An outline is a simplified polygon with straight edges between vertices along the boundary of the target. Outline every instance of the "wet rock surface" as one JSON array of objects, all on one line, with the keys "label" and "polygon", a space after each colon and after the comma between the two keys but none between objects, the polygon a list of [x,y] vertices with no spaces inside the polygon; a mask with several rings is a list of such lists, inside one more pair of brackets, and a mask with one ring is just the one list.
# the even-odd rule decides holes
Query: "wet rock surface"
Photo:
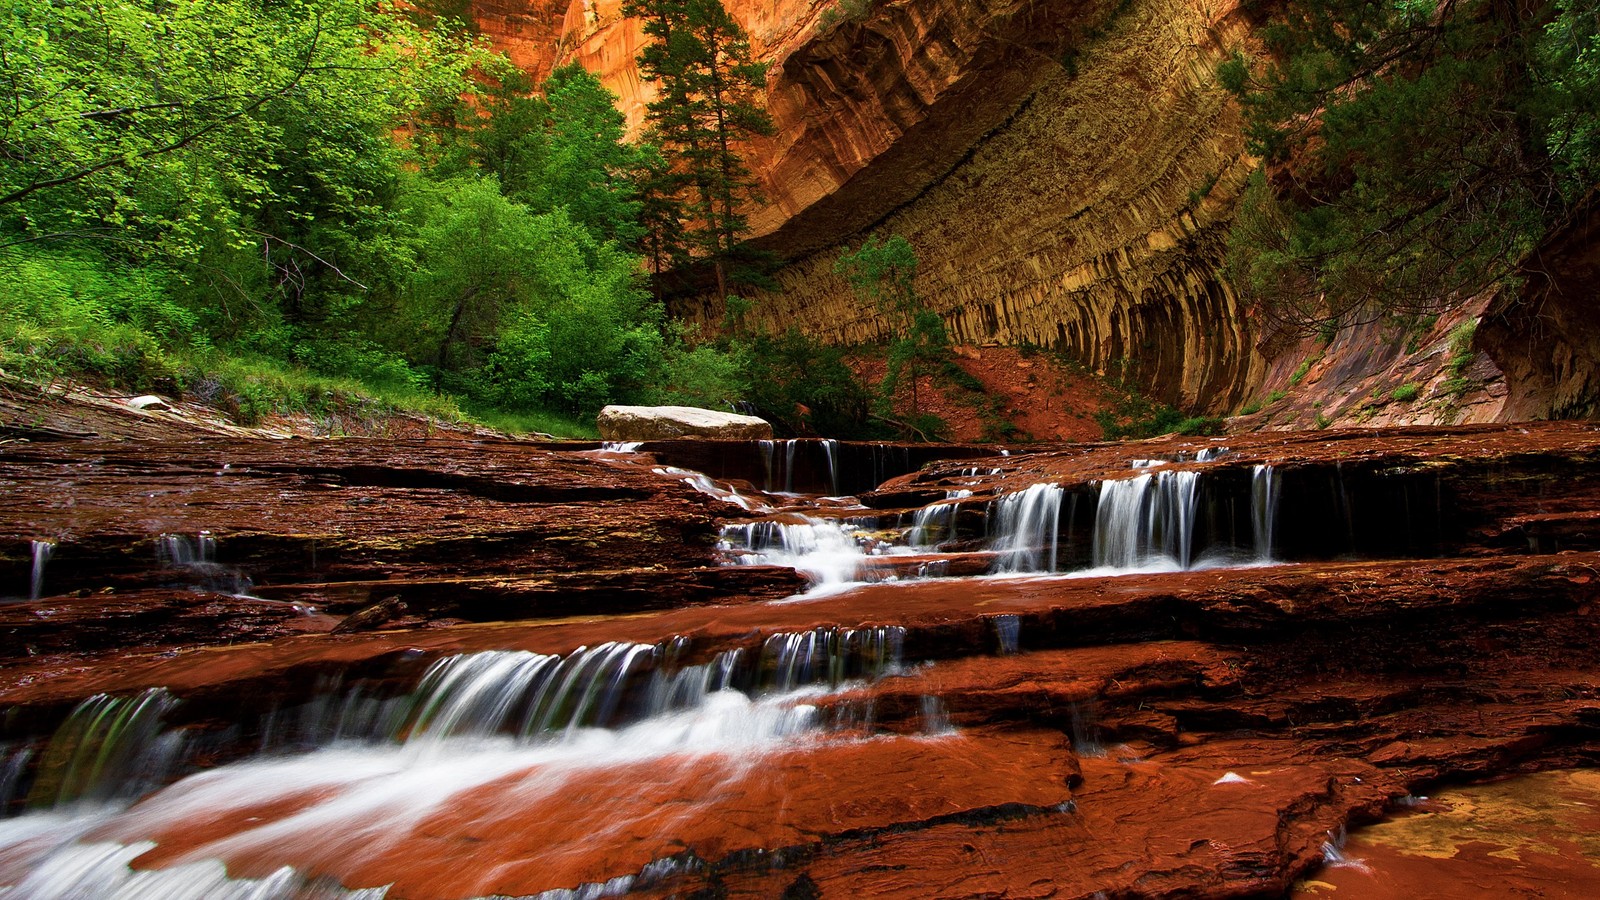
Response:
[{"label": "wet rock surface", "polygon": [[[269,879],[289,865],[299,893],[389,886],[387,897],[624,895],[647,897],[1280,897],[1299,881],[1353,884],[1323,865],[1343,828],[1384,818],[1407,796],[1516,773],[1595,765],[1600,743],[1600,562],[1589,525],[1600,505],[1600,431],[1576,424],[1162,440],[949,460],[891,479],[856,506],[724,483],[709,494],[655,457],[504,444],[452,445],[339,442],[10,445],[0,461],[10,491],[7,583],[29,585],[32,540],[55,540],[38,599],[0,605],[7,648],[0,688],[0,783],[15,814],[77,776],[56,729],[86,741],[79,704],[161,688],[161,727],[187,747],[151,785],[177,782],[131,807],[122,797],[83,834],[127,850],[119,872],[188,879],[219,858],[233,879]],[[1096,569],[1122,482],[1144,478],[1143,521],[1162,523],[1157,485],[1189,485],[1185,564]],[[729,548],[730,535],[786,535],[853,534],[856,581],[794,595],[802,579],[786,566],[721,564],[775,550]],[[64,839],[37,838],[0,849],[0,885],[34,885]],[[1545,841],[1526,857],[1526,884],[1584,875],[1582,847]],[[1025,496],[1060,500],[1033,533],[1016,508]],[[459,677],[472,666],[530,673],[522,687]],[[1508,884],[1473,876],[1456,896],[1504,896]],[[1267,563],[1244,554],[1268,509]],[[224,574],[252,581],[234,592],[194,584]],[[1023,556],[1055,563],[978,578]],[[98,718],[136,722],[122,706]]]}]

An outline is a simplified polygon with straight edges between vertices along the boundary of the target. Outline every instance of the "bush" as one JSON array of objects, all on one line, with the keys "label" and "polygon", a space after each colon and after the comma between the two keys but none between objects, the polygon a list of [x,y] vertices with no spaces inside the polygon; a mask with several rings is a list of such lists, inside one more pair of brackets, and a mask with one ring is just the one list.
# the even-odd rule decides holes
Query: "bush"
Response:
[{"label": "bush", "polygon": [[885,436],[868,418],[868,392],[844,362],[842,350],[825,346],[793,329],[780,336],[757,335],[740,348],[746,359],[745,376],[749,388],[746,398],[757,412],[786,434],[817,434],[838,438],[871,438]]},{"label": "bush", "polygon": [[1420,393],[1419,387],[1416,384],[1408,383],[1395,388],[1390,394],[1391,399],[1397,402],[1408,403],[1417,399]]}]

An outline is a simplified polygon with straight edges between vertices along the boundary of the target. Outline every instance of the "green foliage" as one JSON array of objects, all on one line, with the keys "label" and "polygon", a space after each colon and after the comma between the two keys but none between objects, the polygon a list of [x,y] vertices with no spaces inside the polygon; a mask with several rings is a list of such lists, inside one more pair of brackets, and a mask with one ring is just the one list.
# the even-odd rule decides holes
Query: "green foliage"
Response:
[{"label": "green foliage", "polygon": [[11,3],[0,54],[8,63],[0,89],[0,354],[7,371],[44,378],[71,377],[171,393],[198,384],[206,399],[250,422],[286,410],[322,411],[330,400],[363,390],[455,414],[453,397],[484,415],[555,408],[586,416],[603,403],[649,397],[665,365],[686,393],[726,393],[705,386],[731,367],[709,350],[678,349],[658,307],[641,288],[640,260],[628,252],[643,233],[636,182],[651,153],[622,141],[622,119],[596,78],[572,66],[554,72],[537,97],[521,73],[467,36],[463,3],[439,0],[399,7],[356,0],[100,0],[90,3]]},{"label": "green foliage", "polygon": [[674,329],[673,338],[666,348],[661,369],[659,386],[649,399],[651,403],[694,406],[715,409],[728,409],[749,394],[749,374],[750,364],[748,347],[737,344],[725,349],[709,343],[696,343],[680,329]]},{"label": "green foliage", "polygon": [[739,349],[744,356],[748,399],[758,412],[787,434],[818,434],[840,438],[868,438],[881,436],[868,421],[868,392],[845,363],[841,349],[825,346],[793,329],[779,336],[757,334]]},{"label": "green foliage", "polygon": [[871,13],[875,0],[838,0],[826,9],[818,16],[818,28],[825,31],[843,22],[860,23]]},{"label": "green foliage", "polygon": [[1600,175],[1600,127],[1596,5],[1590,0],[1561,0],[1516,4],[1477,0],[1444,4],[1290,0],[1262,31],[1270,55],[1258,60],[1237,56],[1219,67],[1219,81],[1238,96],[1245,110],[1251,151],[1267,158],[1275,177],[1257,173],[1230,237],[1229,277],[1266,312],[1288,326],[1314,331],[1323,323],[1430,314],[1468,295],[1512,278],[1525,254],[1588,193]]},{"label": "green foliage", "polygon": [[1451,355],[1447,364],[1449,371],[1455,376],[1461,376],[1470,365],[1475,357],[1474,341],[1478,322],[1474,319],[1469,319],[1452,330],[1448,340]]},{"label": "green foliage", "polygon": [[1324,430],[1331,426],[1333,419],[1320,412],[1315,415],[1313,422],[1314,427],[1318,430]]},{"label": "green foliage", "polygon": [[[879,387],[881,415],[887,419],[895,416],[894,404],[903,378],[910,380],[911,418],[921,416],[917,382],[930,365],[936,365],[948,357],[948,338],[941,318],[924,306],[915,289],[914,282],[919,261],[913,247],[903,236],[895,235],[883,241],[875,235],[868,238],[856,252],[841,254],[835,265],[835,271],[844,276],[859,296],[873,302],[888,324],[889,350],[887,371]],[[927,433],[922,429],[910,424],[910,431]]]},{"label": "green foliage", "polygon": [[1446,364],[1446,369],[1451,376],[1440,385],[1444,392],[1453,396],[1459,396],[1466,393],[1474,387],[1477,382],[1465,374],[1476,357],[1474,345],[1478,320],[1468,319],[1452,330],[1449,339],[1450,356]]},{"label": "green foliage", "polygon": [[1408,383],[1397,387],[1390,392],[1390,398],[1396,402],[1409,403],[1415,401],[1420,394],[1420,389],[1416,384]]},{"label": "green foliage", "polygon": [[1291,375],[1289,383],[1292,386],[1298,386],[1308,374],[1310,369],[1320,357],[1307,357],[1296,369]]},{"label": "green foliage", "polygon": [[1094,413],[1106,440],[1139,439],[1174,433],[1211,436],[1225,433],[1225,423],[1219,417],[1191,416],[1173,407],[1155,402],[1146,397],[1129,392],[1114,407]]}]

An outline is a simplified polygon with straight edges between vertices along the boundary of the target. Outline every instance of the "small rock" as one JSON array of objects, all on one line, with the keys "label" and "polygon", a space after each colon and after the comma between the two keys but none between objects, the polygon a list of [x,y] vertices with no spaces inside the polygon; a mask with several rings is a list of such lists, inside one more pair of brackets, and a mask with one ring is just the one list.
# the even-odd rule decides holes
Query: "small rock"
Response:
[{"label": "small rock", "polygon": [[346,617],[333,629],[333,633],[340,634],[374,630],[398,619],[409,611],[407,604],[397,595],[382,600]]}]

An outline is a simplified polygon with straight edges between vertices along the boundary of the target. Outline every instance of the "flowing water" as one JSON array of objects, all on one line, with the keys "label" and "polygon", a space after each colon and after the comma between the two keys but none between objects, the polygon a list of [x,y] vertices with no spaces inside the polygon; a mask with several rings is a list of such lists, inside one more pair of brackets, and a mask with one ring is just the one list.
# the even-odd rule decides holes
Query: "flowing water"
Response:
[{"label": "flowing water", "polygon": [[[834,731],[871,725],[871,710],[823,708],[834,692],[901,672],[904,630],[888,626],[858,629],[821,628],[769,637],[757,652],[725,651],[697,665],[677,665],[689,644],[680,639],[657,645],[611,643],[560,656],[497,650],[436,660],[410,692],[388,698],[354,689],[268,718],[263,752],[244,760],[169,781],[184,744],[184,730],[163,725],[181,704],[159,689],[133,698],[94,697],[76,710],[47,745],[23,815],[0,822],[0,898],[162,897],[381,898],[386,885],[360,883],[364,866],[378,863],[461,804],[489,804],[487,819],[585,815],[565,797],[574,787],[691,770],[713,756],[718,780],[729,784],[756,770],[764,756],[821,741],[860,740]],[[672,864],[660,861],[606,882],[555,889],[549,896],[608,896],[668,872]],[[132,864],[152,849],[171,842],[161,867],[147,870]],[[583,830],[597,836],[611,826],[602,803]],[[949,733],[948,723],[933,706],[923,724],[929,734]],[[340,871],[345,888],[306,873]],[[22,767],[26,758],[10,752],[0,773]]]},{"label": "flowing water", "polygon": [[45,570],[56,548],[55,543],[47,540],[31,540],[31,552],[32,558],[30,600],[38,601],[42,596]]},{"label": "flowing water", "polygon": [[[318,696],[217,735],[204,730],[178,700],[158,688],[133,697],[96,696],[78,707],[44,745],[0,747],[0,804],[18,815],[0,821],[0,898],[156,897],[379,898],[388,888],[366,873],[382,871],[410,840],[463,809],[479,810],[485,830],[502,821],[562,821],[585,841],[600,841],[624,823],[627,786],[644,777],[669,780],[703,771],[709,759],[721,785],[759,773],[765,758],[820,744],[873,739],[876,710],[850,692],[904,672],[904,628],[879,627],[821,627],[778,635],[686,665],[694,647],[684,638],[659,644],[605,643],[560,655],[498,650],[439,658],[405,691],[331,681]],[[1087,495],[1044,482],[988,500],[971,491],[998,470],[971,466],[944,498],[913,510],[881,514],[841,499],[833,516],[797,513],[781,496],[750,495],[698,472],[651,464],[655,471],[764,518],[725,526],[720,545],[732,563],[793,566],[820,591],[842,590],[862,581],[913,576],[884,563],[897,556],[918,557],[915,577],[940,576],[948,567],[947,545],[987,547],[997,575],[1046,574],[1081,565],[1114,572],[1202,565],[1203,471],[1163,468],[1173,462],[1206,462],[1227,451],[1220,448],[1201,459],[1146,460],[1130,478],[1102,481]],[[155,543],[161,564],[199,582],[243,593],[250,582],[219,561],[217,541],[202,533],[161,535]],[[602,881],[561,883],[538,896],[551,899],[616,896],[698,863],[691,856],[640,861]],[[1248,498],[1253,560],[1270,560],[1278,484],[1270,467],[1255,470]],[[768,492],[795,487],[801,441],[761,442]],[[1101,753],[1091,704],[1068,710],[1075,746],[1086,755]],[[921,695],[919,731],[934,738],[954,733],[941,697]],[[996,654],[1021,653],[1021,619],[991,615]],[[819,442],[829,488],[838,495],[842,479],[835,442]],[[257,750],[242,757],[236,745],[216,766],[218,748],[242,729]],[[34,542],[34,595],[39,594],[50,544]],[[638,445],[606,444],[600,454],[631,458]],[[592,809],[570,801],[573,791],[599,798]],[[563,844],[552,839],[549,865],[558,866]],[[650,814],[697,816],[693,806]],[[888,466],[894,447],[871,459]]]}]

